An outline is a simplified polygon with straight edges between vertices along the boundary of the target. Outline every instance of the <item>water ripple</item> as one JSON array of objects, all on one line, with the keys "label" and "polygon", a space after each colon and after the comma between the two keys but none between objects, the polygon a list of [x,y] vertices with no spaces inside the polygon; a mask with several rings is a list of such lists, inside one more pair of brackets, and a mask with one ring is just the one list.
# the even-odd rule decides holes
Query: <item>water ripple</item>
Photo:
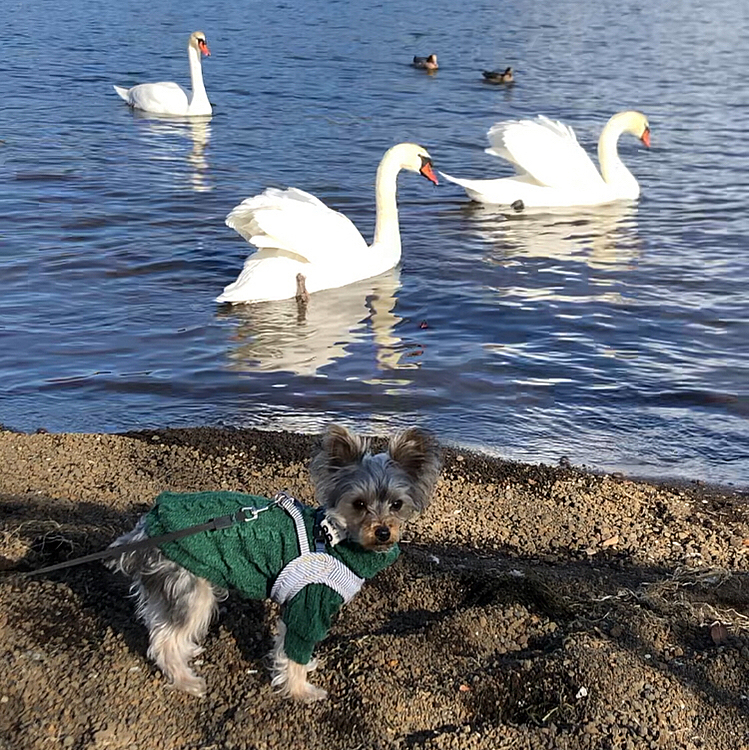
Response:
[{"label": "water ripple", "polygon": [[[707,15],[695,0],[630,7],[608,0],[593,5],[564,0],[550,14],[547,4],[477,1],[470,10],[441,0],[400,3],[397,15],[387,3],[252,4],[251,22],[237,21],[235,4],[168,3],[157,13],[126,0],[91,11],[82,0],[12,13],[7,41],[14,75],[6,78],[2,124],[0,197],[6,219],[0,244],[0,375],[0,422],[25,429],[106,430],[203,423],[315,430],[332,418],[379,432],[418,420],[450,441],[514,458],[555,461],[562,455],[598,468],[746,483],[749,466],[749,309],[746,200],[749,162],[743,129],[749,98],[743,78],[743,53],[749,22],[739,4],[718,0]],[[345,289],[314,295],[305,311],[289,302],[234,309],[217,307],[212,300],[240,269],[250,246],[222,223],[231,207],[268,186],[298,186],[343,212],[371,239],[374,225],[374,172],[384,149],[402,139],[426,144],[440,170],[476,177],[509,175],[508,165],[484,152],[486,130],[497,120],[545,114],[569,123],[590,153],[609,114],[632,106],[648,113],[653,133],[652,150],[623,137],[620,153],[643,187],[638,203],[587,210],[512,214],[471,204],[455,185],[432,186],[405,173],[398,184],[404,258],[399,270]],[[190,122],[132,114],[110,86],[160,79],[189,84],[184,42],[192,27],[206,30],[213,54],[203,67],[215,115]],[[480,70],[512,64],[518,79],[513,87],[484,86]],[[411,56],[435,51],[443,64],[435,76],[409,67]]]}]

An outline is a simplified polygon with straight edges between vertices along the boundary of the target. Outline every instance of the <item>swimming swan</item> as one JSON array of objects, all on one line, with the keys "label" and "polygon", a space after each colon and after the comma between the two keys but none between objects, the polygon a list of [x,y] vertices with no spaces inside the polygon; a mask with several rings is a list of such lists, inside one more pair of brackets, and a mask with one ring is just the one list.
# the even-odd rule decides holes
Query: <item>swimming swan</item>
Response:
[{"label": "swimming swan", "polygon": [[216,302],[246,303],[302,297],[319,290],[339,287],[381,274],[397,264],[402,253],[396,199],[397,175],[402,169],[417,172],[437,184],[430,156],[424,147],[409,143],[401,143],[389,149],[382,158],[376,174],[376,221],[374,242],[370,247],[351,221],[310,194],[295,188],[283,190],[269,188],[259,195],[248,198],[232,210],[225,223],[259,249],[246,260],[239,277],[216,298]]},{"label": "swimming swan", "polygon": [[204,32],[196,31],[190,36],[188,44],[188,54],[190,69],[192,92],[187,92],[174,82],[164,82],[140,84],[128,89],[114,84],[116,93],[131,106],[144,111],[157,114],[181,116],[208,115],[212,114],[212,108],[207,96],[203,81],[201,61],[201,54],[210,56]]},{"label": "swimming swan", "polygon": [[601,174],[591,159],[579,144],[572,128],[542,116],[532,120],[506,121],[495,124],[487,133],[491,146],[486,152],[508,160],[515,166],[518,175],[506,178],[477,180],[457,178],[442,173],[446,179],[463,187],[470,198],[482,203],[503,204],[517,208],[530,207],[550,207],[605,204],[617,200],[638,198],[640,191],[637,181],[618,156],[617,143],[620,135],[625,132],[637,136],[646,146],[650,147],[650,130],[647,118],[641,112],[625,111],[614,115],[603,128],[598,145]]}]

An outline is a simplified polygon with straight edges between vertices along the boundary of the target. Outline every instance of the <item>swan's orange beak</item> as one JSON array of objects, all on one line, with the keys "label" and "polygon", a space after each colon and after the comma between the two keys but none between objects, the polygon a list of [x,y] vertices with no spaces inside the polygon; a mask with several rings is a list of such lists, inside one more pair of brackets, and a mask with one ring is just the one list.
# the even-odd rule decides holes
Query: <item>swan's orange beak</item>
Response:
[{"label": "swan's orange beak", "polygon": [[438,185],[438,180],[434,172],[433,167],[431,161],[427,160],[426,158],[422,157],[423,163],[421,169],[419,170],[420,174],[432,182],[433,184]]},{"label": "swan's orange beak", "polygon": [[206,42],[203,40],[198,40],[198,44],[199,48],[203,55],[208,56],[211,54]]},{"label": "swan's orange beak", "polygon": [[643,142],[646,147],[650,148],[651,144],[650,137],[650,131],[649,127],[646,127],[641,137],[641,141]]}]

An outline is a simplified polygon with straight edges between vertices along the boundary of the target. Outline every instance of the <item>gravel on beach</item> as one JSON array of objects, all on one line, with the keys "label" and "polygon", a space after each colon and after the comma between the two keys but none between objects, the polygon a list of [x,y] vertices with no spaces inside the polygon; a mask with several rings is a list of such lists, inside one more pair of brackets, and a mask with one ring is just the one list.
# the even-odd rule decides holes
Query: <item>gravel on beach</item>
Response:
[{"label": "gravel on beach", "polygon": [[271,644],[275,605],[229,597],[210,631],[196,667],[209,684],[203,700],[173,691],[146,655],[146,630],[135,618],[126,580],[93,563],[36,578],[13,573],[98,551],[129,528],[160,491],[237,490],[268,496],[284,488],[306,503],[313,500],[306,467],[317,438],[293,433],[197,428],[122,434],[25,434],[0,429],[0,750],[141,750],[400,749],[406,750],[749,749],[749,492],[699,484],[669,485],[593,473],[576,467],[521,464],[448,448],[433,505],[407,529],[401,559],[368,584],[344,610],[317,652],[321,664],[311,679],[331,693],[327,702],[305,705],[281,700],[270,687],[265,656]]}]

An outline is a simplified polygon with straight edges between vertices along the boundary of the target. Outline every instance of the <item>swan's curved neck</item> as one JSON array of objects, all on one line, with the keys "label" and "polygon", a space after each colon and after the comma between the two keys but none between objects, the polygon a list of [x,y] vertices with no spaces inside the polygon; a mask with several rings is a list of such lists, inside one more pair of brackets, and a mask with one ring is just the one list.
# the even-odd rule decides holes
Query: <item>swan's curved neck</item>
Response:
[{"label": "swan's curved neck", "polygon": [[191,84],[191,97],[189,106],[192,110],[198,105],[203,105],[208,104],[208,99],[203,80],[201,59],[200,58],[200,51],[192,45],[188,45],[188,54],[190,70]]},{"label": "swan's curved neck", "polygon": [[397,185],[397,177],[401,168],[399,162],[389,159],[387,155],[381,162],[377,170],[375,188],[376,196],[376,220],[374,240],[374,245],[384,245],[400,254],[400,236],[397,203],[396,199]]},{"label": "swan's curved neck", "polygon": [[617,146],[620,135],[627,130],[627,122],[623,119],[619,119],[615,117],[608,122],[601,133],[598,145],[598,154],[601,173],[604,181],[624,197],[636,197],[639,193],[639,186],[635,178],[620,159]]}]

